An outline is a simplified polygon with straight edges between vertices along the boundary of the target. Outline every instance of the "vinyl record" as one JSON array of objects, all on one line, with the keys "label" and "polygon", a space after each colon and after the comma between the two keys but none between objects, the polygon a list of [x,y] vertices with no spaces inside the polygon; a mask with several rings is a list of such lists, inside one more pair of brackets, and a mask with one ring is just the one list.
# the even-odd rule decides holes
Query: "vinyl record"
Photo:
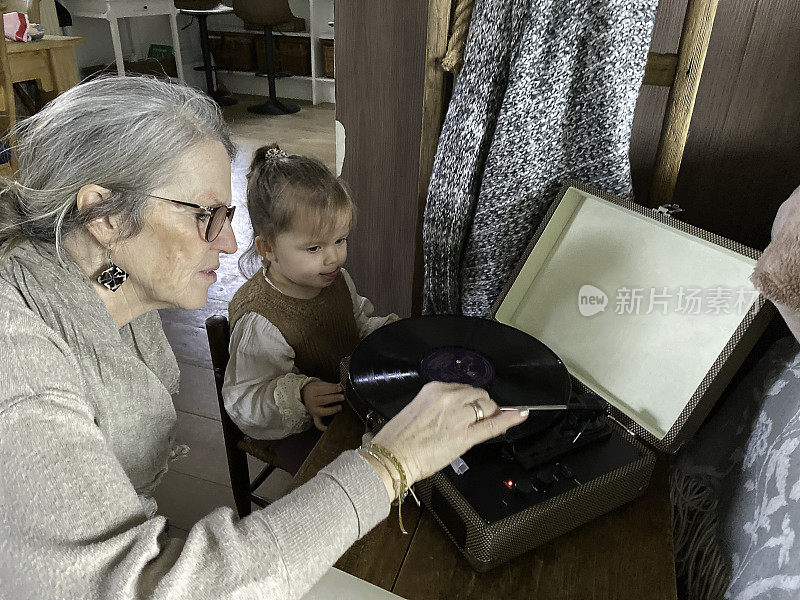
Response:
[{"label": "vinyl record", "polygon": [[[497,322],[479,318],[459,316],[426,316],[402,320],[380,328],[363,340],[354,351],[350,364],[350,382],[355,393],[385,419],[390,419],[406,406],[428,381],[460,382],[485,389],[499,406],[509,406],[568,403],[571,389],[569,374],[562,362],[547,346],[524,332]],[[531,415],[525,423],[509,431],[506,438],[514,439],[541,430],[560,417],[560,413],[543,411]]]}]

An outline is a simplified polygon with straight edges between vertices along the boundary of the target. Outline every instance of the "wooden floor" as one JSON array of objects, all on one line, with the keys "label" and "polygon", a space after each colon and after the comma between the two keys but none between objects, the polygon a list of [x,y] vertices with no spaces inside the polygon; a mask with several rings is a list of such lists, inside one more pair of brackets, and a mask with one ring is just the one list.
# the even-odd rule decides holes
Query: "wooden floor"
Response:
[{"label": "wooden floor", "polygon": [[[233,204],[239,207],[233,224],[240,250],[234,255],[222,255],[217,283],[211,287],[208,302],[199,312],[174,309],[160,311],[165,330],[177,357],[181,372],[180,393],[174,398],[178,421],[178,441],[190,445],[191,451],[188,456],[173,462],[156,493],[160,513],[171,521],[173,535],[184,535],[196,521],[221,505],[234,506],[231,492],[213,377],[204,325],[205,319],[212,314],[227,314],[228,301],[244,280],[238,270],[237,259],[250,243],[250,225],[245,205],[247,171],[252,153],[258,146],[276,142],[288,153],[309,155],[319,159],[333,170],[335,166],[334,106],[329,104],[313,106],[303,102],[299,113],[277,117],[258,116],[246,112],[246,106],[264,100],[254,97],[239,96],[239,104],[224,109],[226,121],[230,124],[238,152],[232,167]],[[290,474],[276,470],[259,490],[272,500],[285,493],[291,482]],[[251,458],[251,470],[260,463]]]}]

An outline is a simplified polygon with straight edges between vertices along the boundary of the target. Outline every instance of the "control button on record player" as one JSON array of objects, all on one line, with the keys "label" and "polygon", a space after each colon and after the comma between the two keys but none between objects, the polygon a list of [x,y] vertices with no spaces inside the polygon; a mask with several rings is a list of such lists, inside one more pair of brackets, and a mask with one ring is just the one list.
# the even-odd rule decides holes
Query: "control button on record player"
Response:
[{"label": "control button on record player", "polygon": [[550,487],[558,479],[553,472],[549,470],[542,470],[537,472],[535,478],[537,484],[541,487],[546,489]]},{"label": "control button on record player", "polygon": [[572,479],[573,477],[573,473],[571,469],[566,465],[562,463],[558,463],[557,467],[559,471],[564,477],[568,479]]},{"label": "control button on record player", "polygon": [[515,482],[515,490],[521,494],[526,496],[538,491],[531,480],[528,478],[523,477]]}]

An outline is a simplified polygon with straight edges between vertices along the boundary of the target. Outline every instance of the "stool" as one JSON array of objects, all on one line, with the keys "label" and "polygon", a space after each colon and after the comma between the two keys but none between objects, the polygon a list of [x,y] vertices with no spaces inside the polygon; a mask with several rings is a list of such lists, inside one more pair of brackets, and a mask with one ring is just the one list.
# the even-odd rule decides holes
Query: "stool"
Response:
[{"label": "stool", "polygon": [[275,88],[275,66],[272,27],[290,20],[293,16],[287,0],[233,0],[233,9],[237,16],[246,23],[263,26],[266,49],[267,72],[269,95],[269,100],[262,104],[247,107],[248,112],[265,115],[278,115],[295,113],[300,110],[299,106],[289,103],[284,103],[277,99]]},{"label": "stool", "polygon": [[234,8],[214,1],[192,0],[175,0],[175,5],[182,14],[197,17],[199,25],[201,46],[203,58],[203,69],[205,73],[207,94],[221,106],[230,106],[237,103],[237,99],[225,95],[218,90],[214,82],[208,33],[207,18],[212,15],[231,14]]}]

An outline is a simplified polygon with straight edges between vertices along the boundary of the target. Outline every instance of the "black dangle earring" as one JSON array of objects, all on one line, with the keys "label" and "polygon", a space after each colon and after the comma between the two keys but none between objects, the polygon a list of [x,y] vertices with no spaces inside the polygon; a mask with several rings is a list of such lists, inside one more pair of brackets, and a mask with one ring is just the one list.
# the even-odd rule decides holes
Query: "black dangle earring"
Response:
[{"label": "black dangle earring", "polygon": [[111,252],[109,248],[108,255],[109,266],[98,275],[97,282],[104,286],[112,292],[114,292],[125,282],[128,277],[128,273],[114,263],[111,258]]}]

